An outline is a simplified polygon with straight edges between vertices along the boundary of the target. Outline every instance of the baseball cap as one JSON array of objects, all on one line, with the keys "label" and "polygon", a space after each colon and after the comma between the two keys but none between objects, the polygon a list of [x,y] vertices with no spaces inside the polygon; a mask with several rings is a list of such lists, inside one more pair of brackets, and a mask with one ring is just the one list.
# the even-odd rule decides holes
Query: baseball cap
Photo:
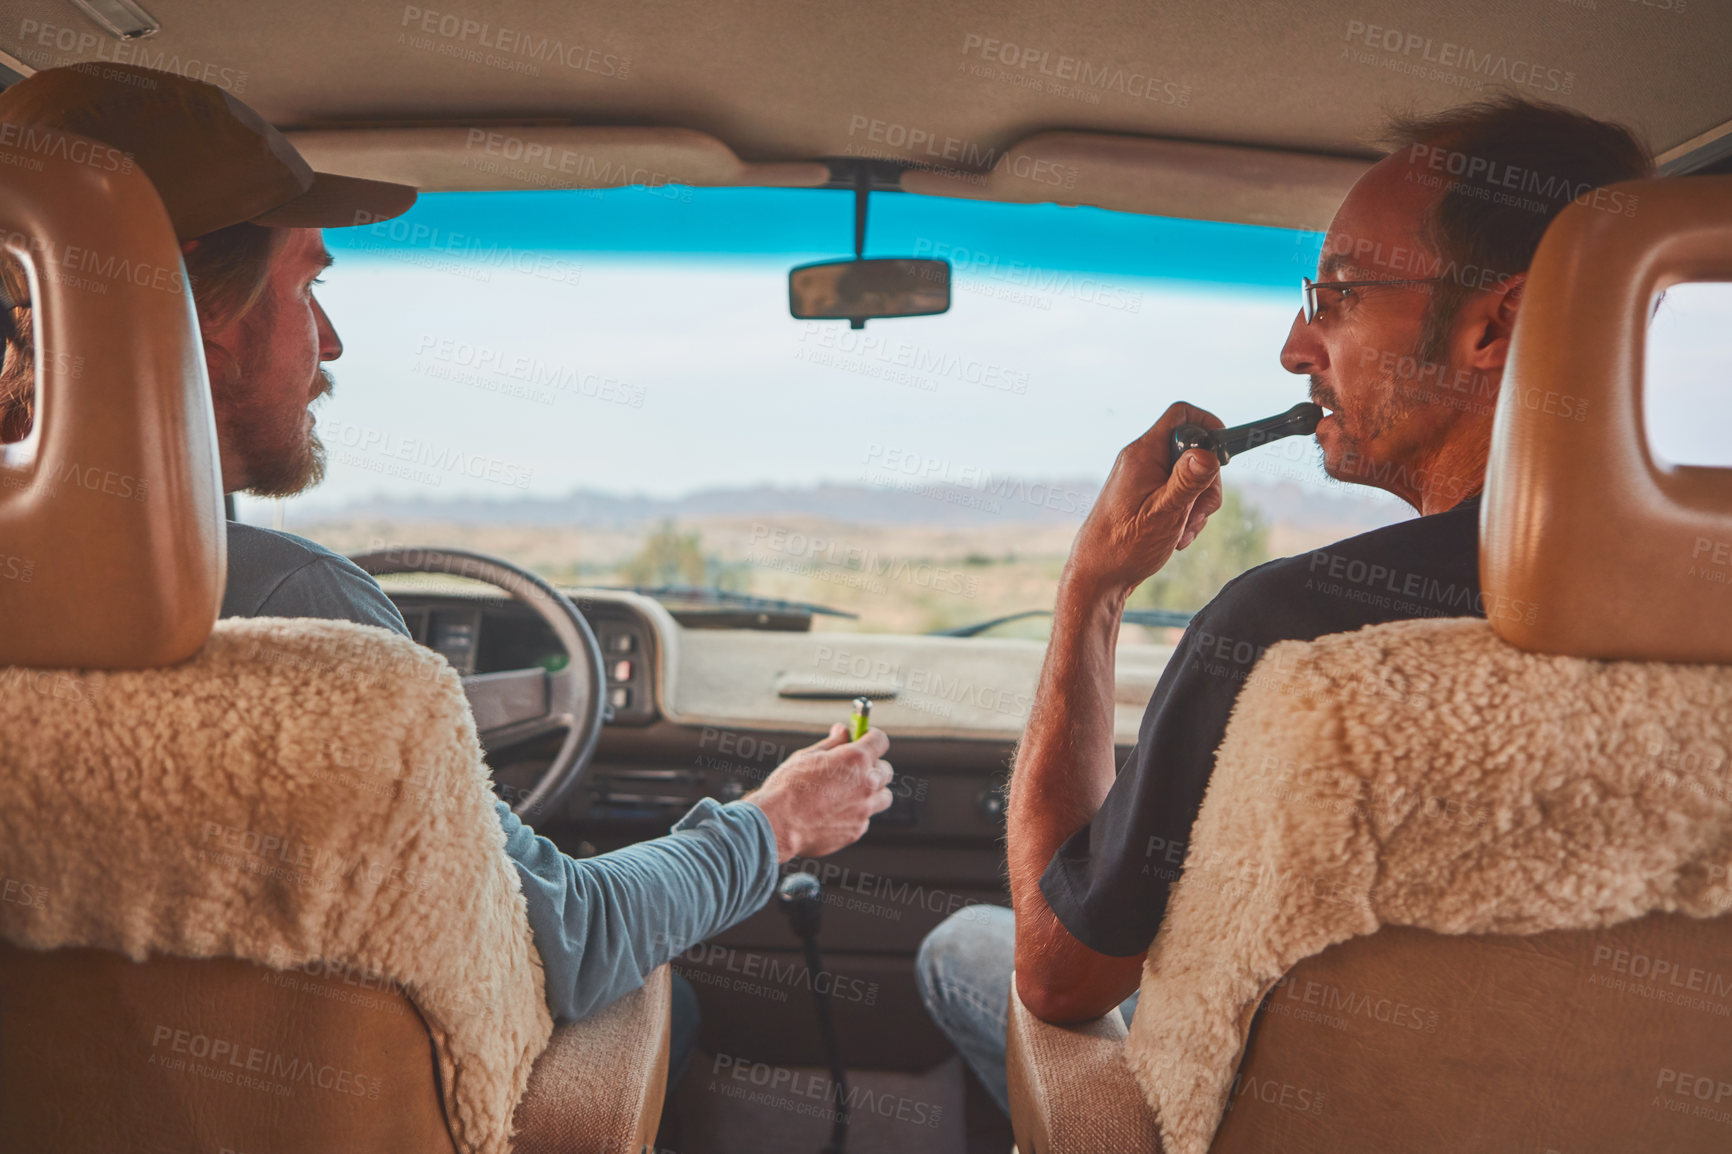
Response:
[{"label": "baseball cap", "polygon": [[342,227],[392,218],[411,208],[417,190],[401,184],[314,172],[289,141],[246,104],[215,85],[171,73],[124,64],[89,62],[39,71],[0,92],[0,122],[65,131],[96,140],[128,154],[155,184],[180,240],[189,240],[241,222],[278,227]]}]

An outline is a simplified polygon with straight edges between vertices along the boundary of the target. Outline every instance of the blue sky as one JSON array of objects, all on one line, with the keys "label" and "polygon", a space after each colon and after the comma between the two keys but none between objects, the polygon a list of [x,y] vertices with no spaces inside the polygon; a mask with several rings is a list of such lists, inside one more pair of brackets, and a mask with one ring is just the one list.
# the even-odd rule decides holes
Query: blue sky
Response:
[{"label": "blue sky", "polygon": [[[588,255],[615,254],[637,258],[784,258],[793,261],[852,256],[853,194],[844,190],[706,189],[669,186],[610,190],[424,194],[411,212],[395,221],[326,233],[330,251],[347,259],[391,259],[397,250],[424,247],[450,254],[482,254],[491,246]],[[946,245],[989,258],[1124,277],[1167,279],[1292,293],[1296,265],[1314,266],[1322,234],[1117,213],[1092,208],[1010,204],[890,193],[871,197],[866,256],[904,256]]]}]

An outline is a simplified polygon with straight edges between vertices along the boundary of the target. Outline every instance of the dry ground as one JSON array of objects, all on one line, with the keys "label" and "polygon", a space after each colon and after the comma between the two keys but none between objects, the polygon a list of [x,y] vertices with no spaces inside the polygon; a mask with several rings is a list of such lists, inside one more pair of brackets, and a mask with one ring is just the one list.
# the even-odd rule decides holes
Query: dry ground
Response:
[{"label": "dry ground", "polygon": [[[700,533],[702,551],[725,586],[756,595],[812,602],[858,613],[858,621],[818,618],[814,628],[921,633],[1030,609],[1049,609],[1075,528],[1049,525],[969,527],[840,524],[809,516],[689,519],[680,523],[679,530]],[[466,548],[505,558],[565,584],[626,584],[622,569],[642,548],[650,529],[631,530],[344,519],[284,527],[347,554],[382,545],[441,545]],[[1357,526],[1300,530],[1276,524],[1269,532],[1270,556],[1281,556],[1320,546],[1362,529]],[[1020,627],[1005,627],[998,635],[1045,636],[1039,619]]]}]

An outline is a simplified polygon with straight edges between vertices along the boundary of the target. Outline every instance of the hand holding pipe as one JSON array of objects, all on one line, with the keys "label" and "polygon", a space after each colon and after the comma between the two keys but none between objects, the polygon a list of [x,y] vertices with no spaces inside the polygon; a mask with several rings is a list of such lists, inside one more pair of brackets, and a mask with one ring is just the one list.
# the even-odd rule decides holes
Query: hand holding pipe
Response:
[{"label": "hand holding pipe", "polygon": [[1281,414],[1242,425],[1212,431],[1193,423],[1179,425],[1172,433],[1172,459],[1174,463],[1187,449],[1200,448],[1211,450],[1223,467],[1234,456],[1249,449],[1287,436],[1312,434],[1325,413],[1320,405],[1303,401]]}]

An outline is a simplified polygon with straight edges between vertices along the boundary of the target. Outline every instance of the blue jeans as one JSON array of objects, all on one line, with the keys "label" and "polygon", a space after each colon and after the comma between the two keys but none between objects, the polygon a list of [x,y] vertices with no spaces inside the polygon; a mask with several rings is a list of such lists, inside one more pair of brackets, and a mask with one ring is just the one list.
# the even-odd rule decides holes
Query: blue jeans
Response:
[{"label": "blue jeans", "polygon": [[[933,930],[922,943],[916,959],[916,975],[920,996],[929,1015],[947,1036],[1006,1115],[1009,1111],[1006,1069],[1006,1030],[1013,963],[1014,921],[1010,908],[977,904],[957,912]],[[1119,1008],[1127,1025],[1134,1013],[1138,995],[1133,993]]]},{"label": "blue jeans", "polygon": [[688,979],[676,972],[671,975],[670,1006],[670,1044],[668,1062],[667,1092],[669,1097],[689,1063],[695,1045],[700,1022],[699,1004],[694,990]]}]

